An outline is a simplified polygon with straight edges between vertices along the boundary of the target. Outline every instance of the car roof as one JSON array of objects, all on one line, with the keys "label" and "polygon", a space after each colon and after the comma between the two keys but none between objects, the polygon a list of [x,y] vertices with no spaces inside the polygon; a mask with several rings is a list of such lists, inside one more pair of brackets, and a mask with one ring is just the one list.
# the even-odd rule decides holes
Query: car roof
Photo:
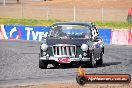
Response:
[{"label": "car roof", "polygon": [[86,26],[90,26],[90,27],[94,25],[94,23],[90,22],[57,22],[54,24],[52,25],[81,25]]}]

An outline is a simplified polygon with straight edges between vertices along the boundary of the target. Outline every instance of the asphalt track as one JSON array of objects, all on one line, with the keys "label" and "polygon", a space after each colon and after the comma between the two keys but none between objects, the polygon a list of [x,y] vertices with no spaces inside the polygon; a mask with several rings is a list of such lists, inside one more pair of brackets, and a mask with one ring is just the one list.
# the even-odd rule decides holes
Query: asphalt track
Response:
[{"label": "asphalt track", "polygon": [[[27,84],[40,83],[59,82],[63,82],[74,81],[75,83],[76,72],[77,68],[55,68],[51,65],[48,66],[49,69],[39,69],[38,65],[39,53],[39,49],[41,42],[33,41],[26,41],[12,40],[14,41],[6,40],[0,40],[0,87],[4,85],[10,85]],[[128,74],[132,75],[132,46],[130,45],[105,45],[105,51],[104,60],[104,64],[101,66],[97,66],[94,68],[85,68],[86,72],[90,74],[92,73],[97,74]]]}]

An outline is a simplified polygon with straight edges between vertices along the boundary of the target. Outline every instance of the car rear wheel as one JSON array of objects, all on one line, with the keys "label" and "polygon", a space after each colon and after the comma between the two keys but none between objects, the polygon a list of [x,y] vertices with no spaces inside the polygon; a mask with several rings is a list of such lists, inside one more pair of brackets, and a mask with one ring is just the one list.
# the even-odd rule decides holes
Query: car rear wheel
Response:
[{"label": "car rear wheel", "polygon": [[48,65],[48,63],[44,62],[44,61],[39,59],[39,68],[44,69],[46,69]]},{"label": "car rear wheel", "polygon": [[97,66],[98,65],[102,65],[103,63],[103,53],[100,54],[100,59],[96,61]]}]

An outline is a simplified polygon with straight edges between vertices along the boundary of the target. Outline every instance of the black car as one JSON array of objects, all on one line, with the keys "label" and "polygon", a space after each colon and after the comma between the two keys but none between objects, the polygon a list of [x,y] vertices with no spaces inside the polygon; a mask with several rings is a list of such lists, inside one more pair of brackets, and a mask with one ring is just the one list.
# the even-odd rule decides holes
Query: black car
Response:
[{"label": "black car", "polygon": [[54,66],[66,65],[67,66],[72,64],[76,65],[80,65],[84,64],[89,67],[93,67],[96,65],[94,64],[101,65],[102,65],[103,61],[104,48],[104,44],[102,39],[99,35],[98,31],[94,23],[90,22],[59,22],[57,23],[56,23],[51,26],[46,39],[46,43],[41,44],[40,49],[39,68],[43,69],[47,68],[48,64],[52,64]]}]

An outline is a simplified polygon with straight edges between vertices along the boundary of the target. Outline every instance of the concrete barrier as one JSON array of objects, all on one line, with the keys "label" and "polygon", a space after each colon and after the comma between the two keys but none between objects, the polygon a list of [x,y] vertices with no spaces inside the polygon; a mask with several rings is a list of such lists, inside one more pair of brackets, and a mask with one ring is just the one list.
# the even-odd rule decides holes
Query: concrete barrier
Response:
[{"label": "concrete barrier", "polygon": [[4,39],[3,33],[2,32],[0,27],[0,39]]},{"label": "concrete barrier", "polygon": [[[12,40],[16,39],[23,40],[31,40],[44,41],[43,37],[47,37],[48,32],[50,27],[48,26],[20,26],[16,25],[18,26],[12,25],[1,25],[0,34],[0,39],[8,39]],[[103,28],[98,28],[99,34],[102,38],[105,44],[132,44],[132,29],[119,29]]]},{"label": "concrete barrier", "polygon": [[105,44],[110,44],[111,40],[111,30],[113,29],[107,28],[98,28],[99,34],[103,40]]},{"label": "concrete barrier", "polygon": [[21,26],[7,25],[1,25],[1,32],[0,30],[1,35],[2,35],[4,36],[0,38],[7,39],[12,39],[27,40],[36,40],[43,41],[43,37],[46,37],[48,33],[49,27],[47,26]]},{"label": "concrete barrier", "polygon": [[111,44],[128,44],[128,40],[129,34],[128,36],[129,33],[128,29],[112,29],[112,31],[111,36],[112,36],[111,40]]},{"label": "concrete barrier", "polygon": [[128,43],[131,44],[132,44],[132,29],[129,29],[129,36]]}]

